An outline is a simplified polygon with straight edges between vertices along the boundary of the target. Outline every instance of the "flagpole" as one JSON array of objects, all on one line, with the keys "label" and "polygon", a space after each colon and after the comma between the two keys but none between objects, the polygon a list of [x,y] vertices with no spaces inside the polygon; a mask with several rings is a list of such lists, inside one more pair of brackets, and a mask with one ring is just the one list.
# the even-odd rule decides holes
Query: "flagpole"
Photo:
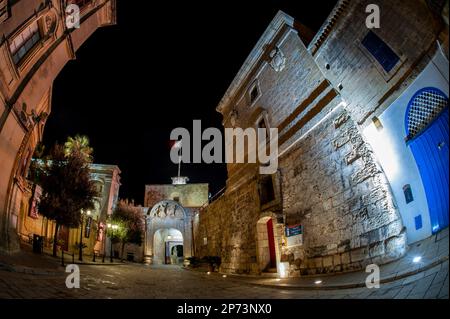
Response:
[{"label": "flagpole", "polygon": [[180,177],[181,161],[181,148],[180,146],[178,153],[179,157],[178,170],[178,177]]}]

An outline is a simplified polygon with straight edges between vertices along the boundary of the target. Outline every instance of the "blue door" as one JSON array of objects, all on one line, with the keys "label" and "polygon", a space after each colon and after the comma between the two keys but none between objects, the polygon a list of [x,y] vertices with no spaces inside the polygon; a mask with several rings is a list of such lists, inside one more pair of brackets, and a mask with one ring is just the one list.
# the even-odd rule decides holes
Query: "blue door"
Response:
[{"label": "blue door", "polygon": [[432,233],[435,233],[441,229],[449,226],[449,122],[448,99],[440,90],[433,88],[425,88],[418,92],[412,99],[408,107],[407,116],[408,142],[410,146],[418,167],[426,194],[430,217]]}]

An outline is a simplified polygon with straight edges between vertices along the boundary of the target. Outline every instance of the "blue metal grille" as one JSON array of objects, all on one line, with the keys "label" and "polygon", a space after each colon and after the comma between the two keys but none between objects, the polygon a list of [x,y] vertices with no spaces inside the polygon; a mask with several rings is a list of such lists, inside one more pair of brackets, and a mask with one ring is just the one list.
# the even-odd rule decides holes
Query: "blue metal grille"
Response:
[{"label": "blue metal grille", "polygon": [[448,104],[448,98],[439,90],[435,88],[424,88],[416,93],[415,95],[411,100],[409,106],[409,110],[407,118],[407,138],[412,139],[432,122]]}]

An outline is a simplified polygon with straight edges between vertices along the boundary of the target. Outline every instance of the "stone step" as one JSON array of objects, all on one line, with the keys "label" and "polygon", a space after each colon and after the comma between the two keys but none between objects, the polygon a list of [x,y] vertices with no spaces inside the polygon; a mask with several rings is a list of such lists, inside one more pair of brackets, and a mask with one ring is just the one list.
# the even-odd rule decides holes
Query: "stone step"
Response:
[{"label": "stone step", "polygon": [[265,270],[261,273],[261,276],[266,277],[278,277],[277,269],[275,268],[269,268]]}]

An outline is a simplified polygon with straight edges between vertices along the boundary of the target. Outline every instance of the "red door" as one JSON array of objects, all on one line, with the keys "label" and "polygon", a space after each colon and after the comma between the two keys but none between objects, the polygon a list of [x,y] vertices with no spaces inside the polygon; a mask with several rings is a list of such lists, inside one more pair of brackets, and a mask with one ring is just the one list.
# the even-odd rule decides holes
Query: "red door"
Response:
[{"label": "red door", "polygon": [[273,223],[272,219],[269,219],[267,223],[268,243],[269,243],[270,263],[270,268],[276,268],[276,262],[275,243],[274,238]]}]

